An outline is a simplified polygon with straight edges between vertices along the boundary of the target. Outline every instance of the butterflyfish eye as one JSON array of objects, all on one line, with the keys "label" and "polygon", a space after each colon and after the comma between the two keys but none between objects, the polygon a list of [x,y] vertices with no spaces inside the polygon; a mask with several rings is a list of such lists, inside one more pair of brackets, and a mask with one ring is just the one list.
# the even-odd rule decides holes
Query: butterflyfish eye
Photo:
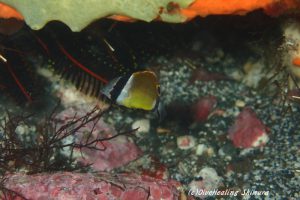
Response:
[{"label": "butterflyfish eye", "polygon": [[107,84],[102,90],[102,93],[116,104],[129,108],[138,109],[148,110],[146,111],[154,110],[159,100],[159,84],[156,76],[154,72],[148,71],[142,71],[138,72],[133,72],[130,76],[124,77],[120,77]]}]

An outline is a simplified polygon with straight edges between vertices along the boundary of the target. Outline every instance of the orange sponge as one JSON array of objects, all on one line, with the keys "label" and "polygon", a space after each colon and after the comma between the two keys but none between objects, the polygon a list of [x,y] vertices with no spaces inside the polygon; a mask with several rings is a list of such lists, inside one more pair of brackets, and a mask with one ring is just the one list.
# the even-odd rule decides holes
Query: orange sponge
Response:
[{"label": "orange sponge", "polygon": [[195,0],[188,8],[184,9],[181,10],[181,13],[189,19],[193,18],[198,15],[204,17],[210,15],[231,14],[237,14],[241,15],[245,14],[250,11],[258,9],[263,8],[270,5],[273,1],[274,0],[242,0],[244,1],[238,0]]},{"label": "orange sponge", "polygon": [[295,57],[292,61],[293,65],[296,67],[300,67],[300,57]]},{"label": "orange sponge", "polygon": [[196,16],[200,16],[204,17],[209,15],[232,14],[243,15],[247,13],[258,9],[262,9],[269,15],[276,16],[290,10],[300,10],[300,1],[296,0],[242,0],[244,1],[238,0],[196,0],[187,8],[181,10],[182,15],[186,16],[189,20]]},{"label": "orange sponge", "polygon": [[13,8],[3,3],[0,3],[0,18],[4,19],[15,18],[21,20],[23,20],[24,19],[22,15],[17,11]]},{"label": "orange sponge", "polygon": [[[252,11],[260,9],[264,10],[265,13],[271,16],[277,16],[286,12],[291,11],[296,11],[300,12],[300,1],[298,0],[239,0],[196,0],[186,8],[178,9],[181,15],[185,16],[188,20],[192,19],[197,16],[205,17],[209,15],[244,15]],[[123,21],[134,21],[134,19],[117,15],[118,16],[112,16],[113,19]]]}]

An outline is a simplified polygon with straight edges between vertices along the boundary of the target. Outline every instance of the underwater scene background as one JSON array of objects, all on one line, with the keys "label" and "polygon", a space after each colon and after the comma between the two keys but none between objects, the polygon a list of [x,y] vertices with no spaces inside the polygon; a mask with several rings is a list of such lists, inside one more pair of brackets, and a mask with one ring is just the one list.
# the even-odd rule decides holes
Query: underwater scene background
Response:
[{"label": "underwater scene background", "polygon": [[[233,15],[220,15],[191,19],[184,23],[167,23],[160,21],[144,22],[140,21],[124,22],[113,19],[103,19],[95,21],[80,31],[74,31],[61,21],[51,21],[39,30],[33,30],[32,24],[12,19],[10,23],[3,15],[0,24],[0,113],[0,199],[128,199],[132,200],[155,199],[300,199],[300,152],[299,115],[300,92],[299,87],[300,71],[300,26],[298,8],[295,12],[289,12],[277,17],[270,17],[260,10],[249,13],[245,16]],[[169,12],[176,10],[176,5],[172,5]]]}]

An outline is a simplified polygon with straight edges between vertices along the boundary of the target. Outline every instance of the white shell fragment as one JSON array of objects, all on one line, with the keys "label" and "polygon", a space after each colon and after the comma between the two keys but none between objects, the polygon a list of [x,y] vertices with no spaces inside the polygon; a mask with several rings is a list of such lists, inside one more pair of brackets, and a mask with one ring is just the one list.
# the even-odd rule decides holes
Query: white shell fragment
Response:
[{"label": "white shell fragment", "polygon": [[196,142],[195,143],[195,138],[192,136],[187,135],[185,136],[181,136],[177,138],[177,144],[178,148],[182,150],[186,150],[190,149],[194,147]]}]

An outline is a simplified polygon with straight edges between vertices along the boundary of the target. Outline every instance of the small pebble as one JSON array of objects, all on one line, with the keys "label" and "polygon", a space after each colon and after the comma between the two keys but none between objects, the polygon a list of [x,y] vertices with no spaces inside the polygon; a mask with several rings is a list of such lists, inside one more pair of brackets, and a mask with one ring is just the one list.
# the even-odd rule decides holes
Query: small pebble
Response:
[{"label": "small pebble", "polygon": [[132,129],[134,129],[138,128],[137,132],[140,133],[148,133],[150,129],[150,121],[147,119],[142,119],[135,121],[132,125]]},{"label": "small pebble", "polygon": [[208,148],[205,144],[198,144],[196,148],[196,155],[200,156],[204,154],[203,153],[207,152]]},{"label": "small pebble", "polygon": [[202,169],[197,176],[199,180],[192,180],[194,181],[190,182],[189,187],[190,192],[194,192],[194,196],[202,198],[208,197],[206,195],[202,194],[197,194],[196,191],[203,190],[207,191],[212,190],[218,189],[218,188],[221,184],[222,179],[213,168],[207,167],[206,167]]},{"label": "small pebble", "polygon": [[236,106],[241,108],[244,107],[245,107],[246,103],[245,102],[241,100],[237,100],[235,103]]},{"label": "small pebble", "polygon": [[183,150],[187,150],[193,148],[195,145],[195,138],[192,136],[181,136],[177,138],[177,145],[179,149]]},{"label": "small pebble", "polygon": [[215,155],[215,152],[213,148],[211,147],[210,146],[207,150],[207,154],[210,158],[211,157]]}]

